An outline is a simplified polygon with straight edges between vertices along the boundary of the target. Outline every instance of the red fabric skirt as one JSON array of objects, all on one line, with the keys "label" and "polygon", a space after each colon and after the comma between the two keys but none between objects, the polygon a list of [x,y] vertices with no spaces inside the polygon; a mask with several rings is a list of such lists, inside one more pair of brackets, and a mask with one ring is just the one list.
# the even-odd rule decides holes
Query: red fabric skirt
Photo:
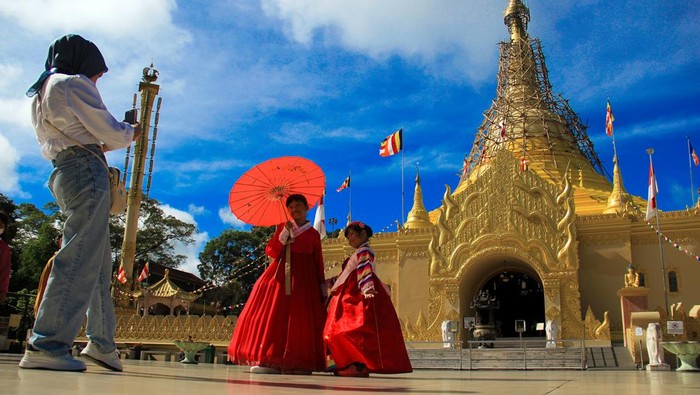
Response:
[{"label": "red fabric skirt", "polygon": [[329,305],[328,316],[323,334],[325,343],[337,368],[341,370],[356,362],[364,364],[371,373],[405,373],[412,372],[399,321],[389,295],[375,274],[372,274],[375,287],[379,293],[370,299],[365,299],[358,288],[356,276],[349,276],[332,297]]},{"label": "red fabric skirt", "polygon": [[242,365],[257,365],[279,369],[283,371],[298,370],[325,371],[325,364],[322,331],[325,320],[316,266],[310,262],[304,262],[304,255],[292,255],[291,276],[292,280],[291,295],[285,295],[284,278],[284,264],[274,262],[268,267],[255,284],[250,296],[239,317],[228,350],[229,359],[234,363]]}]

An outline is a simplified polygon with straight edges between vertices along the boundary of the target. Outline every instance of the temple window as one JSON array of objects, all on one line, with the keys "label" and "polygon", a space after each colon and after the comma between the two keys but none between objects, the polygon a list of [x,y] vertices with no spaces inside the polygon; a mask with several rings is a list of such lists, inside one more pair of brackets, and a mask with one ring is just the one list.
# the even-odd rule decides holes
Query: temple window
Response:
[{"label": "temple window", "polygon": [[678,280],[677,273],[674,271],[669,271],[668,276],[669,292],[678,292]]}]

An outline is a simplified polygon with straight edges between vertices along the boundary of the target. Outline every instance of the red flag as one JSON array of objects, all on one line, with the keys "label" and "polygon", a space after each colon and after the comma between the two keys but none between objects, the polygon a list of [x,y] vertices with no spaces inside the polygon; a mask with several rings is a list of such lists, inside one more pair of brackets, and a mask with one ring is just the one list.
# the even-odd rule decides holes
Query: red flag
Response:
[{"label": "red flag", "polygon": [[646,216],[647,221],[657,215],[657,204],[656,197],[658,192],[658,188],[652,162],[650,157],[649,179],[648,194],[648,198]]},{"label": "red flag", "polygon": [[613,122],[615,119],[611,110],[611,107],[609,101],[607,102],[606,117],[606,134],[611,137],[613,136]]},{"label": "red flag", "polygon": [[529,168],[528,163],[525,157],[522,157],[520,161],[521,163],[521,170],[523,171],[527,171]]},{"label": "red flag", "polygon": [[500,139],[502,143],[502,141],[505,141],[506,135],[505,119],[501,121]]},{"label": "red flag", "polygon": [[121,282],[122,284],[126,284],[127,280],[126,275],[126,273],[123,267],[123,264],[120,264],[120,265],[117,276],[117,280]]},{"label": "red flag", "polygon": [[689,139],[688,140],[689,152],[692,159],[695,165],[696,166],[700,166],[700,159],[695,151],[692,146]]},{"label": "red flag", "polygon": [[400,129],[388,136],[381,142],[379,152],[380,156],[385,157],[390,156],[396,154],[401,151],[402,147],[402,129]]},{"label": "red flag", "polygon": [[348,176],[341,185],[336,191],[339,192],[349,187],[350,187],[350,176]]},{"label": "red flag", "polygon": [[149,262],[146,262],[139,277],[138,278],[138,282],[141,282],[145,280],[149,277],[150,273],[149,266]]}]

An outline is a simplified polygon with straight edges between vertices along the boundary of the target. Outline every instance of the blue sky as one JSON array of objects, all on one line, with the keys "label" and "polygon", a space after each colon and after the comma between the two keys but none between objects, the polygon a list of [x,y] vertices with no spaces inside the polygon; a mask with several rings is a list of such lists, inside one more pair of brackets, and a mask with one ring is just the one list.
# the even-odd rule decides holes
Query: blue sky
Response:
[{"label": "blue sky", "polygon": [[[49,43],[65,33],[79,33],[99,45],[111,70],[97,84],[109,109],[119,117],[130,105],[143,68],[153,62],[160,73],[162,105],[151,196],[163,202],[165,211],[198,226],[197,242],[180,250],[190,257],[184,269],[195,271],[197,253],[224,229],[244,227],[228,210],[227,195],[235,180],[252,165],[276,156],[295,155],[307,157],[322,166],[327,178],[326,218],[336,217],[342,225],[348,209],[348,192],[334,192],[352,170],[352,214],[380,231],[401,217],[401,156],[378,157],[379,141],[395,130],[403,127],[405,144],[405,211],[411,209],[416,163],[419,163],[426,209],[438,207],[445,185],[455,188],[462,161],[495,94],[499,42],[508,39],[502,16],[508,0],[268,0],[250,1],[100,0],[0,0],[0,149],[0,191],[18,202],[31,202],[39,206],[52,199],[45,186],[51,167],[40,155],[29,118],[30,101],[23,94],[42,70]],[[611,172],[612,142],[604,133],[605,103],[609,98],[616,118],[615,133],[625,186],[633,194],[646,197],[648,166],[647,147],[654,147],[661,210],[681,210],[692,203],[686,135],[700,151],[700,3],[694,0],[647,1],[531,0],[529,33],[542,41],[553,89],[562,94],[589,127],[588,133],[605,167]],[[124,150],[107,155],[113,165],[123,165]],[[694,167],[694,187],[700,187],[700,168]]]}]

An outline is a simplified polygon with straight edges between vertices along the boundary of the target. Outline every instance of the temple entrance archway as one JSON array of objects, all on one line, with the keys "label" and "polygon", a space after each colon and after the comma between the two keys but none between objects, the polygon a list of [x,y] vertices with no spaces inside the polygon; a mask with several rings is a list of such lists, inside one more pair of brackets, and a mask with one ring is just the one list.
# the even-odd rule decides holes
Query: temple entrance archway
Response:
[{"label": "temple entrance archway", "polygon": [[500,308],[494,311],[494,318],[498,337],[518,337],[519,333],[515,329],[515,320],[525,320],[525,330],[523,337],[543,336],[544,331],[537,331],[536,324],[545,322],[544,296],[541,282],[531,274],[518,270],[504,270],[488,279],[481,290],[489,292],[500,304]]},{"label": "temple entrance archway", "polygon": [[[470,308],[472,300],[479,292],[487,292],[499,302],[499,308],[493,311],[494,322],[497,327],[497,338],[519,336],[515,329],[515,320],[525,320],[526,325],[523,337],[535,337],[544,336],[544,332],[536,331],[536,323],[545,323],[545,299],[542,281],[534,268],[527,263],[517,258],[506,256],[492,256],[473,265],[463,275],[460,287],[460,302],[463,318],[478,317],[477,310]],[[488,314],[481,313],[482,324],[489,319]],[[466,330],[464,339],[468,337],[469,329]]]}]

